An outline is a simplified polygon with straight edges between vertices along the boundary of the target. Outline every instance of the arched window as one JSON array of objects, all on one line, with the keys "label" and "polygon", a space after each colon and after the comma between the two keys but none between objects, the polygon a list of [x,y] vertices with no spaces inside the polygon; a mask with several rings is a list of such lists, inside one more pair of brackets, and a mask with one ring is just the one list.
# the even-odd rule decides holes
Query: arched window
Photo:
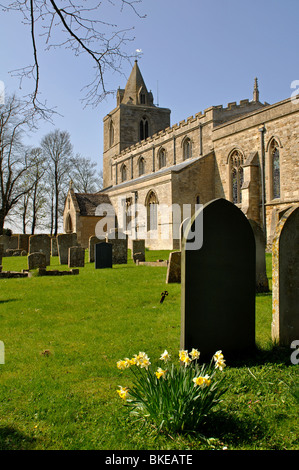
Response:
[{"label": "arched window", "polygon": [[185,138],[183,142],[183,160],[187,160],[187,159],[191,158],[191,142],[190,138]]},{"label": "arched window", "polygon": [[157,197],[154,191],[150,191],[148,194],[146,201],[147,213],[147,230],[157,230],[158,225],[157,214],[157,208],[158,202]]},{"label": "arched window", "polygon": [[122,182],[126,181],[127,177],[127,169],[125,164],[124,163],[121,167],[121,178]]},{"label": "arched window", "polygon": [[241,203],[242,199],[242,194],[241,189],[243,182],[243,154],[238,150],[234,150],[231,154],[229,158],[230,183],[230,197],[231,201],[235,204]]},{"label": "arched window", "polygon": [[143,157],[140,157],[138,163],[139,176],[143,175],[145,172],[145,161]]},{"label": "arched window", "polygon": [[114,126],[112,121],[110,122],[109,131],[109,146],[111,147],[113,145],[114,141]]},{"label": "arched window", "polygon": [[269,149],[270,161],[271,183],[272,189],[271,193],[272,199],[280,198],[280,158],[279,145],[278,143],[274,138],[271,143]]},{"label": "arched window", "polygon": [[161,148],[158,153],[158,163],[159,169],[160,169],[166,166],[166,152],[164,148]]},{"label": "arched window", "polygon": [[146,139],[149,135],[149,130],[148,119],[147,121],[146,117],[143,117],[140,122],[139,127],[139,136],[140,140],[142,140]]}]

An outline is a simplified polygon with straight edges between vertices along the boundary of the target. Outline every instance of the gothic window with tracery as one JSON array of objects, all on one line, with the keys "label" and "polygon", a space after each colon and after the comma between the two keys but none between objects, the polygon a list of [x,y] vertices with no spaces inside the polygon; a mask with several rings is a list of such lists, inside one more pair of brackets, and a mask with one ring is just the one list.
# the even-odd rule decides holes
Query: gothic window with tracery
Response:
[{"label": "gothic window with tracery", "polygon": [[149,135],[149,126],[148,121],[146,117],[143,117],[140,122],[139,127],[139,136],[140,140],[142,140],[146,139]]},{"label": "gothic window with tracery", "polygon": [[160,169],[166,166],[166,152],[164,148],[162,148],[159,150],[158,159],[159,169]]},{"label": "gothic window with tracery", "polygon": [[238,204],[242,202],[242,194],[241,190],[243,182],[243,155],[239,150],[235,150],[231,155],[229,160],[230,170],[230,176],[231,194],[233,204]]},{"label": "gothic window with tracery", "polygon": [[270,155],[272,183],[272,197],[273,199],[280,198],[280,157],[279,146],[276,140],[271,141],[270,151]]}]

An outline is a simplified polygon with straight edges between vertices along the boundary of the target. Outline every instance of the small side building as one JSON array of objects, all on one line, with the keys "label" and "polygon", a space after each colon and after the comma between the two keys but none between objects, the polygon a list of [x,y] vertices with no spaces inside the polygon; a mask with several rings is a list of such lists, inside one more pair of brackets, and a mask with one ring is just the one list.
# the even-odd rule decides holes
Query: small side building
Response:
[{"label": "small side building", "polygon": [[63,217],[63,228],[65,233],[77,233],[78,242],[83,248],[88,248],[89,237],[95,234],[96,224],[104,217],[96,215],[97,208],[102,204],[110,204],[110,199],[107,194],[93,193],[75,193],[71,182],[65,202]]}]

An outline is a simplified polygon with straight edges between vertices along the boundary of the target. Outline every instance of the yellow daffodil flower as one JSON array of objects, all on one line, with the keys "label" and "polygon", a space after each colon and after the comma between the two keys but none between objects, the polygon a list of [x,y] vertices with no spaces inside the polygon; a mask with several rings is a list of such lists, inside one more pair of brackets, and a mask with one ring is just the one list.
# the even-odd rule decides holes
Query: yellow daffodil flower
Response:
[{"label": "yellow daffodil flower", "polygon": [[162,361],[166,362],[170,360],[170,356],[167,350],[166,349],[162,355],[161,354],[160,360],[164,360]]},{"label": "yellow daffodil flower", "polygon": [[117,390],[118,395],[119,393],[120,398],[125,400],[127,397],[128,392],[128,388],[127,387],[123,388],[122,386],[118,386],[120,387],[120,390]]},{"label": "yellow daffodil flower", "polygon": [[163,369],[159,367],[155,373],[155,374],[157,377],[159,379],[166,374],[166,370],[163,370]]},{"label": "yellow daffodil flower", "polygon": [[191,359],[194,360],[199,358],[200,354],[200,352],[196,349],[193,348],[191,352],[190,353]]},{"label": "yellow daffodil flower", "polygon": [[193,378],[194,386],[198,386],[203,388],[204,387],[210,385],[211,381],[208,375],[206,375],[203,377],[201,376]]}]

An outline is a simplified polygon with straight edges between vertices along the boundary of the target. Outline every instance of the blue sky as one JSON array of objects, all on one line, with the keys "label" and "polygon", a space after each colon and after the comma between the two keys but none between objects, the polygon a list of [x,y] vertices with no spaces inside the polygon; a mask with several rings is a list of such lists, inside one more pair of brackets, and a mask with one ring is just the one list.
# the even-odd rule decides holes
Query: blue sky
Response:
[{"label": "blue sky", "polygon": [[[261,101],[272,103],[288,98],[294,90],[290,87],[292,82],[299,79],[298,44],[299,40],[298,0],[145,0],[135,5],[141,14],[147,14],[146,18],[138,18],[129,7],[120,12],[119,0],[115,0],[116,7],[112,10],[110,4],[103,2],[101,18],[112,20],[121,27],[135,27],[131,34],[135,39],[127,46],[127,52],[133,54],[137,48],[143,50],[139,65],[148,89],[154,93],[154,102],[171,109],[171,123],[173,124],[213,105],[226,105],[230,102],[252,97],[254,78],[258,76]],[[69,131],[75,152],[98,162],[98,168],[102,168],[103,129],[102,124],[104,116],[116,106],[116,99],[112,95],[96,108],[84,109],[80,99],[84,96],[80,90],[92,79],[93,63],[82,57],[75,57],[70,51],[61,49],[48,52],[44,50],[44,41],[42,37],[38,39],[41,80],[40,85],[42,97],[62,115],[54,118],[54,125],[43,123],[35,135],[28,137],[27,143],[33,146],[38,145],[42,136],[55,128]],[[18,79],[11,76],[9,71],[32,63],[32,49],[28,27],[22,24],[20,14],[0,12],[0,38],[1,42],[0,61],[0,78],[5,84],[7,94],[15,92],[20,95],[29,91],[33,84],[25,80],[20,90]],[[111,89],[124,88],[133,65],[133,61],[123,63],[122,74],[106,74],[107,87]]]}]

